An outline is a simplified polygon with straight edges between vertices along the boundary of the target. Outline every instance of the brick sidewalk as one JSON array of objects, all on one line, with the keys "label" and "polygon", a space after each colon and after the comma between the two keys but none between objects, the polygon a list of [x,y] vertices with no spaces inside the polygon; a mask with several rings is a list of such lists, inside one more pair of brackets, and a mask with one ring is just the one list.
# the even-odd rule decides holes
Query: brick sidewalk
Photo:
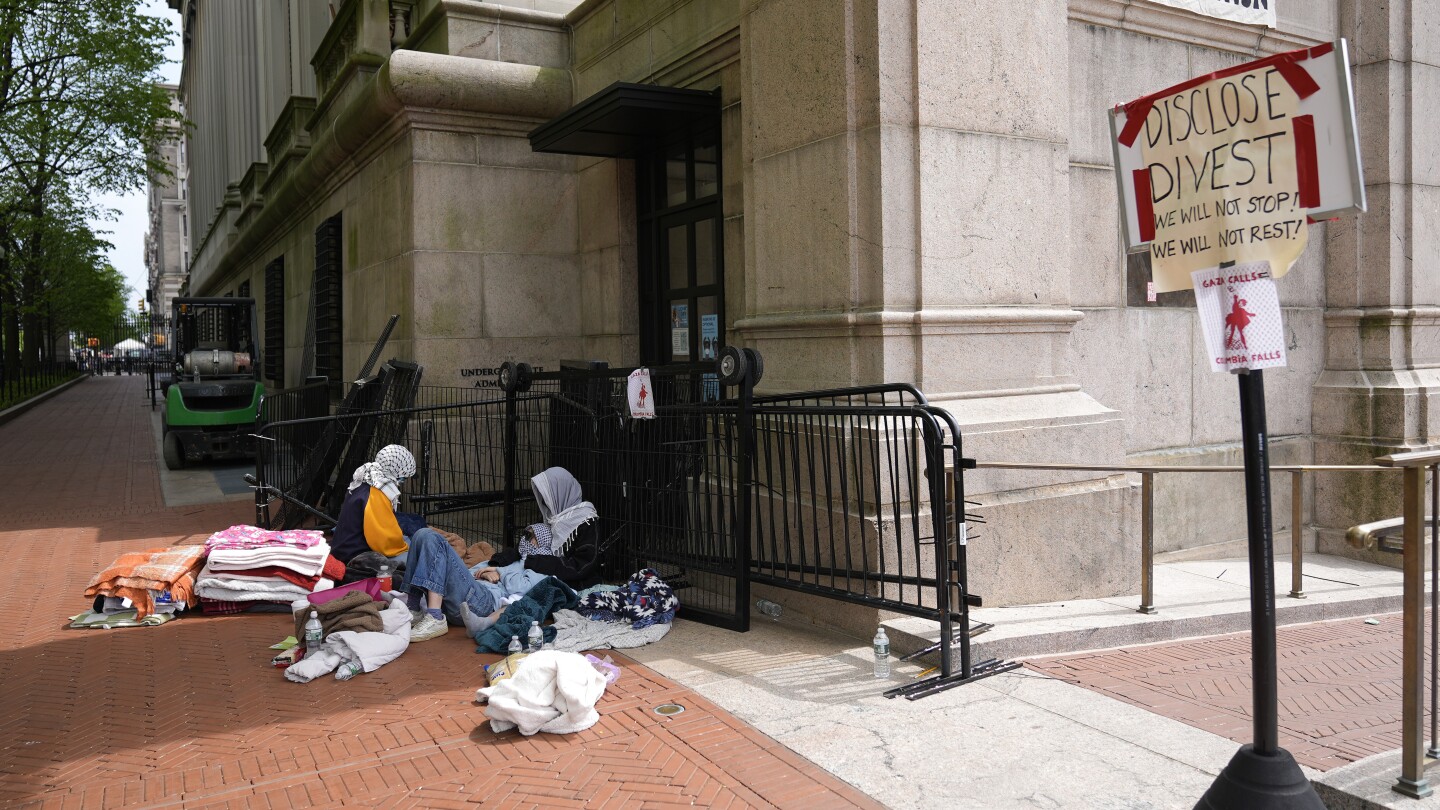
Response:
[{"label": "brick sidewalk", "polygon": [[[1379,615],[1380,625],[1367,625],[1359,618],[1277,628],[1279,741],[1300,763],[1323,771],[1401,747],[1401,615]],[[1252,742],[1251,665],[1249,633],[1028,661],[1028,667],[1239,742]]]},{"label": "brick sidewalk", "polygon": [[[82,590],[92,575],[122,551],[199,540],[218,528],[252,519],[247,502],[166,509],[161,500],[147,404],[139,377],[91,378],[0,429],[0,472],[7,484],[7,514],[0,540],[18,577],[0,604],[0,805],[55,807],[294,807],[350,805],[397,807],[673,807],[878,807],[869,799],[687,689],[625,659],[622,679],[602,698],[600,724],[574,736],[493,734],[473,697],[484,661],[460,631],[426,643],[379,671],[343,683],[327,678],[305,685],[290,683],[269,665],[270,645],[293,631],[285,616],[191,617],[156,628],[76,631],[64,629],[65,617],[86,608]],[[667,720],[650,712],[655,705],[681,703],[688,711]]]}]

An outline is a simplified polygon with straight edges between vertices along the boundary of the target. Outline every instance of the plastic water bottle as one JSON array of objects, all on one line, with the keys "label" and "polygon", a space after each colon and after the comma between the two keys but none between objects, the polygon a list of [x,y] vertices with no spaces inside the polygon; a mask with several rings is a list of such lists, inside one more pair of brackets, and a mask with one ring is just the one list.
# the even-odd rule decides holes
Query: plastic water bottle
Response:
[{"label": "plastic water bottle", "polygon": [[778,621],[783,611],[783,606],[777,603],[764,599],[758,599],[755,604],[757,611],[764,615],[770,616],[774,621]]},{"label": "plastic water bottle", "polygon": [[345,681],[351,679],[362,671],[362,666],[357,662],[352,661],[344,664],[337,671],[335,676],[337,680]]},{"label": "plastic water bottle", "polygon": [[381,590],[389,592],[392,588],[393,582],[391,572],[391,567],[388,565],[380,565],[377,576]]},{"label": "plastic water bottle", "polygon": [[516,634],[512,636],[507,649],[507,654],[511,655],[521,653],[525,650]]},{"label": "plastic water bottle", "polygon": [[526,652],[531,653],[536,653],[542,650],[544,642],[543,632],[540,627],[538,621],[532,621],[530,628],[527,635],[527,647]]},{"label": "plastic water bottle", "polygon": [[304,628],[304,639],[307,656],[318,653],[322,645],[323,639],[323,629],[318,617],[318,611],[312,610]]},{"label": "plastic water bottle", "polygon": [[890,675],[889,642],[883,627],[877,628],[877,632],[872,642],[874,657],[874,678],[879,679],[888,679]]}]

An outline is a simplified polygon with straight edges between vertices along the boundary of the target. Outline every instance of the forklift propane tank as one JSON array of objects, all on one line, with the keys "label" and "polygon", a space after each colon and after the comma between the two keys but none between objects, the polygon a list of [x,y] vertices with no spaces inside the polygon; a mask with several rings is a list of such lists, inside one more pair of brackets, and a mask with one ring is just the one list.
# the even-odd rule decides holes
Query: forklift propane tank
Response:
[{"label": "forklift propane tank", "polygon": [[249,372],[251,365],[250,353],[211,349],[199,349],[186,354],[183,359],[183,368],[185,373],[206,376],[232,375]]}]

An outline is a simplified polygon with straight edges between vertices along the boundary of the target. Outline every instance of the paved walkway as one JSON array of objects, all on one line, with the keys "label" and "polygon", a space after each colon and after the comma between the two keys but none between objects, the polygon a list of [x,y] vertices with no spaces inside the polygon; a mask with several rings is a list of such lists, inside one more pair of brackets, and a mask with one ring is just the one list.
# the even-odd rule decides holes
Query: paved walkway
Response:
[{"label": "paved walkway", "polygon": [[[473,696],[485,657],[458,631],[417,648],[383,669],[346,682],[289,683],[269,665],[268,645],[293,632],[285,616],[190,617],[161,627],[106,631],[64,629],[64,617],[87,607],[82,592],[90,577],[122,551],[201,540],[213,530],[253,517],[246,500],[167,508],[161,494],[148,405],[139,376],[91,378],[0,429],[0,475],[6,483],[6,514],[0,544],[18,577],[0,601],[0,805],[27,807],[295,807],[335,805],[541,807],[874,807],[876,803],[689,689],[625,659],[623,676],[601,701],[602,722],[586,732],[568,736],[493,734]],[[650,710],[668,701],[686,706],[684,714],[662,719]]]},{"label": "paved walkway", "polygon": [[[1401,746],[1401,615],[1378,616],[1379,625],[1370,625],[1358,618],[1277,629],[1279,741],[1302,764],[1324,772]],[[1030,661],[1031,668],[1239,742],[1252,740],[1251,663],[1249,634],[1230,635]]]}]

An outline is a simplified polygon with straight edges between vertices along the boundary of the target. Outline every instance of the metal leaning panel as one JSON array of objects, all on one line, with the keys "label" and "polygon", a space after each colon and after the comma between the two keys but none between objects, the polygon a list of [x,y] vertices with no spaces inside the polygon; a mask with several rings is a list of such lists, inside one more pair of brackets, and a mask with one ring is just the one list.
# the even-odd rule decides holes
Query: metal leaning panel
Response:
[{"label": "metal leaning panel", "polygon": [[[329,413],[329,393],[327,384],[320,382],[267,393],[261,398],[256,447],[256,485],[265,485],[286,493],[297,493],[304,477],[307,460],[313,457],[324,436],[325,425],[316,419]],[[272,499],[267,491],[256,486],[257,525],[269,528],[293,528],[308,516],[295,504],[282,500],[275,515],[271,514],[269,507]]]}]

